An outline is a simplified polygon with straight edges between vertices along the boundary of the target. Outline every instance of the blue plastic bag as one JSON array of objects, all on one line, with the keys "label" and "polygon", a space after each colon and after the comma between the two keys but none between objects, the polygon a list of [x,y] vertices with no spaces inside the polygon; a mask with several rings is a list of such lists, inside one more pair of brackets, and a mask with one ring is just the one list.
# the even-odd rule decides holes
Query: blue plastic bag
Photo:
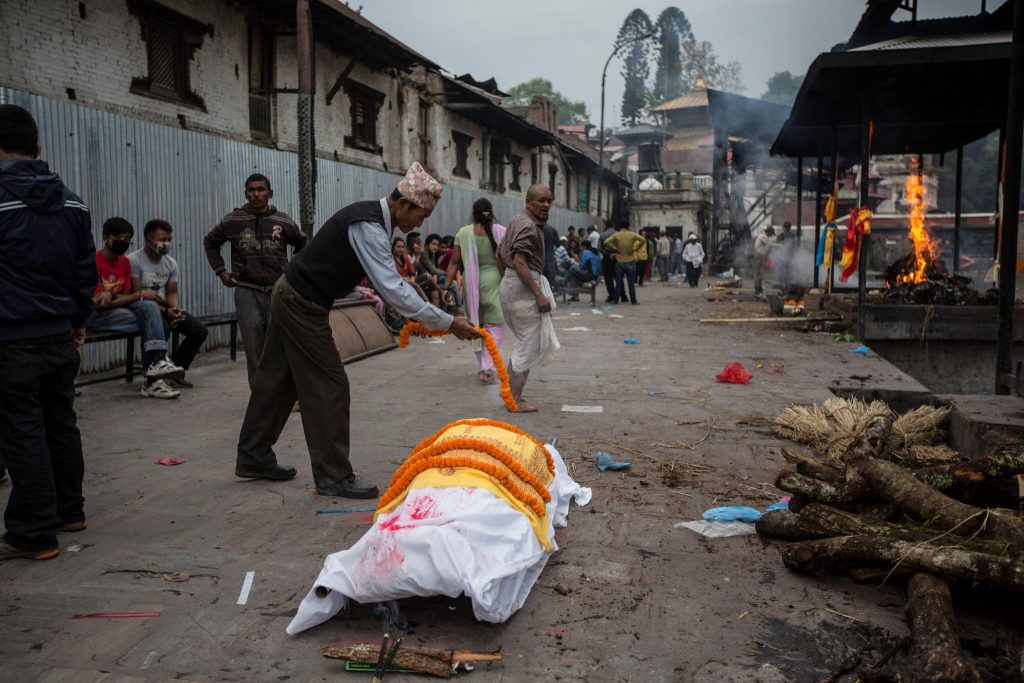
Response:
[{"label": "blue plastic bag", "polygon": [[861,345],[854,348],[848,349],[848,352],[866,355],[869,353],[870,349],[865,345]]},{"label": "blue plastic bag", "polygon": [[709,509],[705,511],[702,516],[704,520],[710,521],[729,522],[733,521],[752,522],[757,521],[762,515],[761,511],[747,506],[727,506]]},{"label": "blue plastic bag", "polygon": [[630,467],[630,463],[622,462],[617,462],[611,455],[606,452],[601,451],[596,454],[596,463],[600,471],[605,471],[609,470],[614,471],[624,470]]},{"label": "blue plastic bag", "polygon": [[640,340],[635,338],[629,337],[623,339],[624,343],[629,344],[640,344]]}]

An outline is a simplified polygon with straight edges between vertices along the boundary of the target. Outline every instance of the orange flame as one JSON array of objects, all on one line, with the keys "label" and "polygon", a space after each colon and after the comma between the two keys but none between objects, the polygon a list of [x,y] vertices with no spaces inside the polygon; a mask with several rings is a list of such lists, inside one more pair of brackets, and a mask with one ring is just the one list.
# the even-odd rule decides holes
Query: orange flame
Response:
[{"label": "orange flame", "polygon": [[904,200],[910,204],[910,236],[913,242],[915,262],[913,271],[900,276],[898,280],[902,283],[913,284],[923,282],[927,279],[925,272],[929,264],[935,261],[937,254],[937,246],[928,231],[925,222],[924,209],[927,192],[915,160],[906,179],[904,194]]}]

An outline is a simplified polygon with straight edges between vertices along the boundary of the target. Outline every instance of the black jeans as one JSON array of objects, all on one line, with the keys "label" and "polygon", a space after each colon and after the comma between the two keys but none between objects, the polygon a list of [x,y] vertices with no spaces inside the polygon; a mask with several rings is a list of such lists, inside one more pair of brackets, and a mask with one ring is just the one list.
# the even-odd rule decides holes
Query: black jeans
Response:
[{"label": "black jeans", "polygon": [[0,344],[0,449],[6,461],[12,487],[5,515],[6,533],[3,540],[22,550],[49,550],[57,547],[57,533],[61,523],[84,522],[82,487],[84,468],[81,440],[74,409],[74,381],[80,365],[79,355],[70,339],[49,338]]},{"label": "black jeans", "polygon": [[[208,329],[198,320],[190,315],[186,316],[172,331],[179,332],[179,345],[172,355],[171,359],[174,364],[187,370],[208,336]],[[170,338],[172,330],[165,319],[164,323],[165,335]]]},{"label": "black jeans", "polygon": [[588,267],[588,269],[584,270],[578,266],[574,265],[569,268],[567,276],[567,283],[569,286],[578,288],[584,283],[593,281],[597,279],[597,276],[592,274]]},{"label": "black jeans", "polygon": [[616,274],[615,262],[610,255],[606,254],[602,256],[602,268],[605,286],[608,294],[608,299],[611,300],[615,298],[616,294],[615,278]]}]

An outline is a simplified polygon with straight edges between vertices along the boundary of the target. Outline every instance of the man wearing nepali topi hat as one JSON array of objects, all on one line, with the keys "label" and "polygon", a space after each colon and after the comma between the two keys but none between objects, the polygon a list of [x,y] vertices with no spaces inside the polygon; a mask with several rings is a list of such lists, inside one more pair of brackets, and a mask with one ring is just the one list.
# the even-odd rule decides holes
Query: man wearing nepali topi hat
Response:
[{"label": "man wearing nepali topi hat", "polygon": [[473,339],[481,336],[465,317],[456,318],[423,301],[398,274],[391,253],[392,234],[396,227],[406,234],[420,225],[432,213],[443,187],[416,161],[388,198],[354,203],[340,210],[322,226],[308,245],[290,262],[272,291],[270,323],[239,438],[235,475],[247,479],[290,480],[297,474],[293,467],[278,465],[273,448],[298,398],[317,494],[355,498],[374,498],[379,494],[376,486],[356,479],[349,457],[350,391],[348,379],[332,336],[328,315],[335,299],[342,298],[367,276],[378,294],[400,314],[432,329],[448,330],[459,339]]}]

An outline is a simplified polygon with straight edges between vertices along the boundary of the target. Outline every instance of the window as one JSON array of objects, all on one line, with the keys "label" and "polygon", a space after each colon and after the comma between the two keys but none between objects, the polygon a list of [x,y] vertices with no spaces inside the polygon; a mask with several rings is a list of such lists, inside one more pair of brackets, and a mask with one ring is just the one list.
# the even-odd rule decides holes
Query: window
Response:
[{"label": "window", "polygon": [[213,35],[213,27],[199,22],[150,0],[128,0],[129,11],[139,18],[142,31],[142,39],[146,44],[147,76],[133,79],[130,88],[131,93],[168,100],[205,110],[204,102],[190,88],[189,63],[193,54],[201,45],[205,34]]},{"label": "window", "polygon": [[591,176],[588,174],[585,179],[579,179],[578,186],[578,200],[577,211],[585,213],[589,213],[589,203],[591,184]]},{"label": "window", "polygon": [[540,163],[539,156],[536,152],[531,155],[531,184],[538,184],[540,175],[539,165]]},{"label": "window", "polygon": [[268,140],[272,138],[271,111],[271,93],[273,84],[274,44],[271,32],[250,24],[249,37],[249,104],[250,130],[254,138]]},{"label": "window", "polygon": [[519,181],[523,158],[516,155],[511,155],[510,158],[511,165],[509,189],[516,191],[523,191]]},{"label": "window", "polygon": [[348,146],[372,153],[382,153],[382,148],[378,145],[376,135],[377,131],[376,126],[377,115],[384,101],[384,94],[354,81],[347,81],[345,89],[350,101],[350,116],[352,124],[352,135],[344,137],[344,142]]},{"label": "window", "polygon": [[431,141],[429,128],[430,118],[431,104],[423,100],[419,100],[419,133],[420,151],[419,160],[422,165],[427,168],[431,168],[430,161],[430,151]]},{"label": "window", "polygon": [[489,163],[488,186],[490,190],[497,192],[505,192],[505,166],[510,148],[510,144],[507,140],[497,137],[492,139],[490,144]]},{"label": "window", "polygon": [[554,197],[554,191],[555,191],[558,168],[557,164],[553,163],[549,163],[548,167],[549,177],[549,189]]},{"label": "window", "polygon": [[456,164],[452,171],[452,175],[455,176],[470,179],[471,175],[468,166],[468,151],[473,139],[472,137],[463,133],[452,130],[452,139],[455,145]]}]

